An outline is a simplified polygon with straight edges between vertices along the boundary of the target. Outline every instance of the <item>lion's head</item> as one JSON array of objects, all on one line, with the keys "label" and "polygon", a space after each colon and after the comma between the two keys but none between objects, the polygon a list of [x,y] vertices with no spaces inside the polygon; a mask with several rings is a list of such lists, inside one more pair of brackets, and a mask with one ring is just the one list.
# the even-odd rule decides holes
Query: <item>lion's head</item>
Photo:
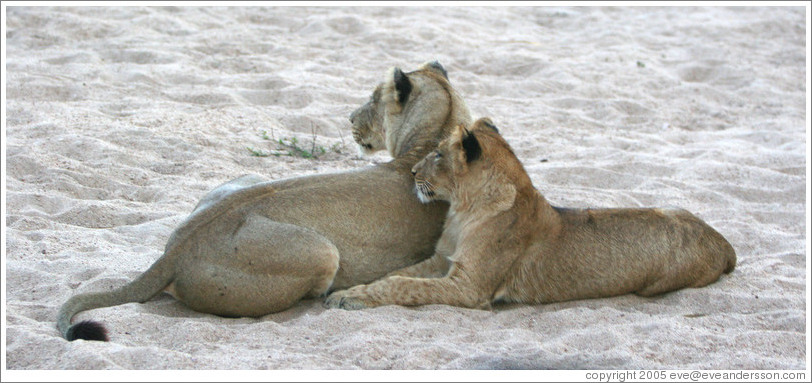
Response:
[{"label": "lion's head", "polygon": [[509,207],[515,197],[517,188],[532,188],[532,184],[520,161],[489,118],[480,118],[470,128],[460,125],[430,153],[413,167],[412,172],[415,177],[415,184],[418,197],[424,204],[433,200],[459,201],[468,202],[480,195],[485,195],[489,201],[496,201]]},{"label": "lion's head", "polygon": [[464,102],[450,85],[447,78],[447,73],[441,64],[436,61],[422,65],[417,71],[405,73],[398,68],[391,68],[384,81],[376,87],[368,102],[353,112],[350,116],[353,138],[366,155],[382,150],[387,150],[396,159],[429,138],[439,141],[444,135],[442,131],[458,124],[468,124],[471,120],[470,114]]},{"label": "lion's head", "polygon": [[385,109],[383,102],[381,100],[381,84],[374,91],[368,102],[354,111],[350,116],[350,120],[352,124],[352,132],[353,138],[358,145],[361,151],[365,154],[371,154],[381,150],[385,149],[385,142],[383,128],[383,117]]}]

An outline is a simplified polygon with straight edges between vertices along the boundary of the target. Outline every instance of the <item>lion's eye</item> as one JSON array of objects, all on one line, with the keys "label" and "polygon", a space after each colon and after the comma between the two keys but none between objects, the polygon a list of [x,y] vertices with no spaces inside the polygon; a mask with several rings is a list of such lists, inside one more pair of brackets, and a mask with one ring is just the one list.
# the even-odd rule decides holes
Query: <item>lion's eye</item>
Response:
[{"label": "lion's eye", "polygon": [[440,152],[436,152],[435,155],[435,159],[437,159],[442,158],[442,154]]}]

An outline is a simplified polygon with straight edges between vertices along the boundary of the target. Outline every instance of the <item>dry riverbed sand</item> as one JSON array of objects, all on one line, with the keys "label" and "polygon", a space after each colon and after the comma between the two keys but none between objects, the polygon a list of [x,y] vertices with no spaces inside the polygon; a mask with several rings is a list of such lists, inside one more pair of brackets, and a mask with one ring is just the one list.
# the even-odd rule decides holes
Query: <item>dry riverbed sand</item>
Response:
[{"label": "dry riverbed sand", "polygon": [[[6,20],[5,247],[6,364],[14,369],[805,369],[807,255],[806,192],[806,24],[804,7],[578,8],[190,7],[9,7]],[[386,155],[359,157],[350,135],[348,115],[364,102],[391,65],[408,70],[435,58],[443,64],[475,117],[490,116],[521,158],[536,186],[554,205],[574,207],[679,206],[694,212],[728,238],[738,253],[738,268],[713,285],[647,298],[632,295],[543,305],[503,305],[486,312],[439,305],[411,308],[390,306],[360,311],[326,310],[319,300],[304,301],[289,310],[255,319],[228,319],[194,312],[165,294],[144,304],[129,304],[81,313],[76,319],[98,319],[110,328],[110,343],[63,340],[55,329],[56,310],[74,293],[111,289],[134,279],[160,256],[168,237],[206,192],[223,182],[251,172],[273,179],[353,169],[388,160]],[[292,156],[277,140],[290,144],[295,137],[296,145],[319,158]]]}]

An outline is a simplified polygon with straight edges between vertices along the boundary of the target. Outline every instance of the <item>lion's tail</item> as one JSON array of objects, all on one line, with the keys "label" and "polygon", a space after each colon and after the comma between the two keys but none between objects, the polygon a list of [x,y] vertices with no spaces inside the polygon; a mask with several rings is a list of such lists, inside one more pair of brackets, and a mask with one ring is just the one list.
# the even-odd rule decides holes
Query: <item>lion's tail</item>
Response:
[{"label": "lion's tail", "polygon": [[128,284],[109,292],[102,292],[79,294],[72,297],[60,308],[57,321],[57,327],[61,334],[69,341],[77,339],[108,341],[106,330],[102,324],[94,321],[83,321],[71,326],[72,317],[82,311],[134,302],[145,302],[163,291],[174,279],[174,269],[171,257],[164,255],[136,279]]}]

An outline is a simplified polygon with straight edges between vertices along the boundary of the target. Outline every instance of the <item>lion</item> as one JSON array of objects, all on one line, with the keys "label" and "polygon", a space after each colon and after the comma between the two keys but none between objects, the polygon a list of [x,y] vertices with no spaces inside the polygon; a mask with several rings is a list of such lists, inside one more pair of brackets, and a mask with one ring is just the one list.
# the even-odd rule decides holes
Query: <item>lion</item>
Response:
[{"label": "lion", "polygon": [[59,310],[57,328],[66,339],[108,340],[104,327],[97,322],[85,321],[71,326],[71,319],[81,311],[133,302],[146,302],[165,290],[193,310],[228,317],[257,317],[287,309],[301,299],[324,296],[332,289],[342,289],[376,280],[390,272],[421,261],[432,255],[434,244],[440,236],[448,204],[422,205],[414,195],[411,168],[458,125],[471,123],[470,113],[462,98],[451,86],[443,66],[433,61],[409,73],[394,67],[375,90],[371,100],[350,115],[355,139],[368,153],[386,149],[394,160],[357,170],[269,181],[257,176],[245,176],[219,186],[204,197],[190,215],[172,234],[161,257],[146,271],[130,283],[112,291],[78,294],[69,299]]},{"label": "lion", "polygon": [[573,209],[554,207],[535,189],[522,165],[488,118],[478,120],[469,131],[461,126],[414,167],[416,191],[421,201],[445,200],[451,202],[442,235],[437,244],[434,256],[425,261],[392,273],[384,279],[331,294],[324,303],[331,308],[357,309],[394,304],[408,306],[438,304],[485,309],[497,302],[526,303],[533,304],[615,296],[630,293],[648,297],[687,287],[703,287],[717,280],[722,273],[730,273],[736,265],[736,256],[733,248],[725,238],[710,226],[686,210],[657,208],[605,209]]}]

